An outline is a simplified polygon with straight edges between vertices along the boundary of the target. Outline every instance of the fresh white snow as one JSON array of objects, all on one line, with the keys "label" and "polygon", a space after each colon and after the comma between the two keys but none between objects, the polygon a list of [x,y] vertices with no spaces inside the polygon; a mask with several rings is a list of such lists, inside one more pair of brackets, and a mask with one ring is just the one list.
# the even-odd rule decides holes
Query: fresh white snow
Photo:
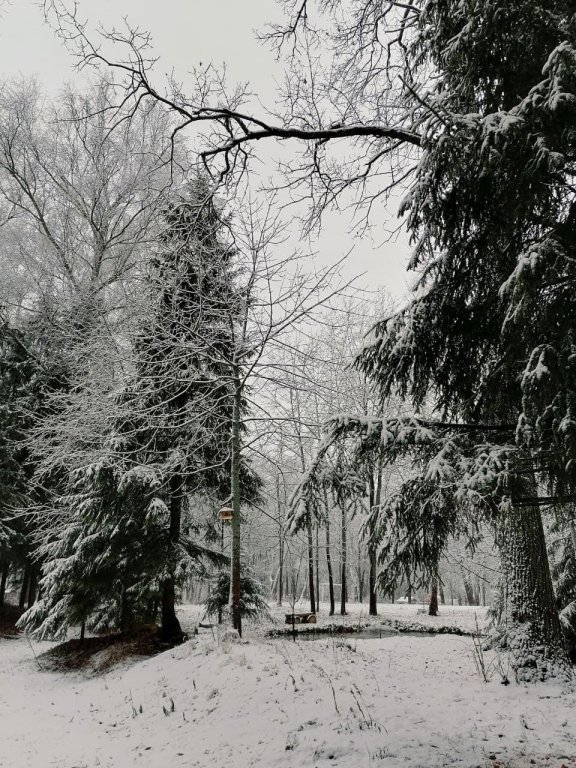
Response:
[{"label": "fresh white snow", "polygon": [[[475,667],[472,638],[446,635],[416,637],[403,635],[377,640],[360,640],[348,635],[309,642],[265,638],[261,628],[247,626],[243,643],[223,641],[216,630],[203,630],[184,645],[150,659],[131,661],[102,676],[40,671],[34,656],[51,646],[46,643],[29,644],[24,638],[0,641],[0,766],[14,768],[144,768],[284,766],[357,768],[364,766],[433,768],[443,766],[552,766],[576,766],[576,698],[553,684],[503,686],[496,671],[490,683],[483,683]],[[443,606],[437,619],[419,613],[417,604],[378,607],[385,617],[474,628],[476,616],[483,622],[484,610]],[[352,606],[346,623],[368,623],[364,608]],[[196,609],[185,606],[181,614],[184,623],[193,624],[200,615]],[[321,624],[342,619],[322,617]],[[290,611],[286,604],[277,614]]]}]

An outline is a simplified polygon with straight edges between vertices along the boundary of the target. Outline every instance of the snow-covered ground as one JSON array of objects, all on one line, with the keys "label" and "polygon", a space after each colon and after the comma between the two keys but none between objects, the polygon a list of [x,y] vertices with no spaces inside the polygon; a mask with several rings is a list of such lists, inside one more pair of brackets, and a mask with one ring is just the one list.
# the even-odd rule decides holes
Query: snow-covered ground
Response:
[{"label": "snow-covered ground", "polygon": [[[131,662],[101,677],[40,671],[27,640],[0,640],[0,766],[10,768],[153,768],[188,766],[218,768],[339,766],[349,768],[365,766],[433,768],[443,766],[552,766],[576,766],[576,698],[554,685],[502,685],[497,670],[488,684],[482,681],[475,668],[472,638],[446,635],[359,640],[350,636],[295,643],[288,639],[265,639],[262,630],[247,626],[245,643],[230,642],[215,630],[206,630],[180,647],[147,660]],[[452,623],[472,629],[478,609],[442,607],[438,620],[416,613],[418,606],[380,606],[382,614],[410,621]],[[184,623],[194,622],[201,614],[189,607],[181,612]],[[363,613],[354,607],[346,621],[357,622]],[[33,644],[37,654],[49,644]]]}]

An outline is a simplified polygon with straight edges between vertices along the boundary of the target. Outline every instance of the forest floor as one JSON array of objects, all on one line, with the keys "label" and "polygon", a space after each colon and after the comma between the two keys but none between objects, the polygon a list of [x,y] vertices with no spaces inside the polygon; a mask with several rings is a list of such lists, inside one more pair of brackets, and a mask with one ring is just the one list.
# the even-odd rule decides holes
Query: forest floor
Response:
[{"label": "forest floor", "polygon": [[[398,635],[366,640],[334,635],[308,642],[264,636],[271,624],[246,626],[242,643],[227,638],[225,632],[209,628],[177,648],[146,659],[128,658],[106,673],[48,671],[41,654],[54,644],[29,642],[26,638],[0,639],[0,765],[4,768],[170,768],[327,767],[438,768],[446,766],[512,768],[576,766],[576,696],[555,684],[519,685],[501,685],[502,676],[508,674],[507,659],[484,652],[489,682],[484,682],[476,667],[473,637],[450,635]],[[418,612],[418,605],[380,605],[381,618],[428,625],[448,625],[471,630],[484,620],[484,609],[442,606],[437,619]],[[328,618],[323,611],[319,623],[379,623],[365,616],[365,608],[350,605],[350,616]],[[181,612],[182,625],[192,629],[202,615],[196,607],[186,605]],[[274,611],[282,628],[287,607]]]}]

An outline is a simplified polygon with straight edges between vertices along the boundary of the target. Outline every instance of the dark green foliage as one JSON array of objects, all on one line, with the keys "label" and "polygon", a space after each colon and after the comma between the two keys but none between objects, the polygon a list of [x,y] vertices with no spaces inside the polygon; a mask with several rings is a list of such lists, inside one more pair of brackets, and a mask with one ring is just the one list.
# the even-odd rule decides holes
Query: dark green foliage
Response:
[{"label": "dark green foliage", "polygon": [[[270,617],[270,612],[263,586],[249,571],[245,571],[241,577],[240,582],[241,593],[240,608],[242,618],[249,618],[253,619]],[[230,574],[229,570],[219,572],[213,580],[210,594],[204,604],[206,614],[209,618],[219,616],[228,607],[230,594]]]},{"label": "dark green foliage", "polygon": [[430,398],[443,418],[517,426],[517,441],[531,447],[556,493],[569,494],[575,490],[576,420],[573,415],[576,400],[575,335],[576,301],[574,168],[576,93],[574,2],[512,2],[473,0],[462,3],[431,0],[423,5],[416,48],[422,61],[433,62],[438,71],[430,103],[435,111],[427,123],[423,157],[414,187],[405,204],[415,245],[412,266],[423,271],[419,289],[409,307],[376,328],[377,341],[360,360],[365,372],[379,382],[383,396],[397,390],[410,397],[417,409]]},{"label": "dark green foliage", "polygon": [[[43,635],[52,635],[75,623],[122,628],[161,617],[164,639],[172,642],[180,632],[174,608],[182,584],[193,577],[204,576],[206,565],[221,562],[221,555],[210,545],[210,526],[195,507],[213,508],[229,491],[229,450],[231,407],[231,379],[226,350],[231,349],[239,299],[232,264],[234,252],[226,243],[224,225],[206,184],[200,178],[165,213],[166,226],[149,271],[147,303],[128,367],[131,372],[114,391],[96,392],[93,401],[88,400],[83,386],[73,393],[64,420],[73,424],[73,410],[80,414],[92,406],[94,412],[69,437],[73,463],[56,439],[56,459],[48,464],[68,474],[67,489],[55,498],[54,524],[40,550],[45,563],[42,600],[24,616],[22,624]],[[247,465],[243,469],[246,496],[256,494],[260,482]]]},{"label": "dark green foliage", "polygon": [[129,630],[145,622],[154,623],[158,617],[162,581],[170,570],[175,573],[177,585],[194,576],[205,577],[205,564],[221,562],[221,554],[202,544],[200,527],[187,517],[175,553],[167,534],[169,527],[169,495],[160,482],[161,476],[152,469],[137,463],[137,452],[131,455],[133,466],[122,465],[118,455],[111,454],[109,466],[103,463],[76,474],[77,480],[69,496],[61,498],[62,512],[58,531],[53,531],[51,539],[40,547],[39,554],[46,562],[42,597],[24,617],[23,624],[41,637],[54,637],[64,634],[67,627],[84,623],[92,630],[114,629]]},{"label": "dark green foliage", "polygon": [[34,548],[33,540],[34,522],[23,513],[31,507],[44,503],[45,489],[33,480],[34,465],[30,457],[30,444],[32,432],[46,407],[46,399],[50,393],[65,386],[66,379],[56,346],[45,336],[41,313],[38,319],[18,329],[3,317],[0,327],[0,561],[11,562],[13,570],[25,566],[33,556]]}]

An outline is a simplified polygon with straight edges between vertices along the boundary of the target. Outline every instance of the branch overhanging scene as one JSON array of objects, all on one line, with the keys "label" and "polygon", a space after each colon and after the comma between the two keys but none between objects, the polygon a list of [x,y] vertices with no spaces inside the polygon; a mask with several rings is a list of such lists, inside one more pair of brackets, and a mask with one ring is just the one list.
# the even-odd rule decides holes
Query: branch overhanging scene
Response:
[{"label": "branch overhanging scene", "polygon": [[269,765],[509,768],[576,765],[576,128],[576,0],[255,0],[250,4],[166,1],[162,8],[127,0],[109,7],[90,0],[46,0],[0,5],[0,27],[6,34],[0,104],[0,670],[5,708],[0,764],[37,768]]}]

